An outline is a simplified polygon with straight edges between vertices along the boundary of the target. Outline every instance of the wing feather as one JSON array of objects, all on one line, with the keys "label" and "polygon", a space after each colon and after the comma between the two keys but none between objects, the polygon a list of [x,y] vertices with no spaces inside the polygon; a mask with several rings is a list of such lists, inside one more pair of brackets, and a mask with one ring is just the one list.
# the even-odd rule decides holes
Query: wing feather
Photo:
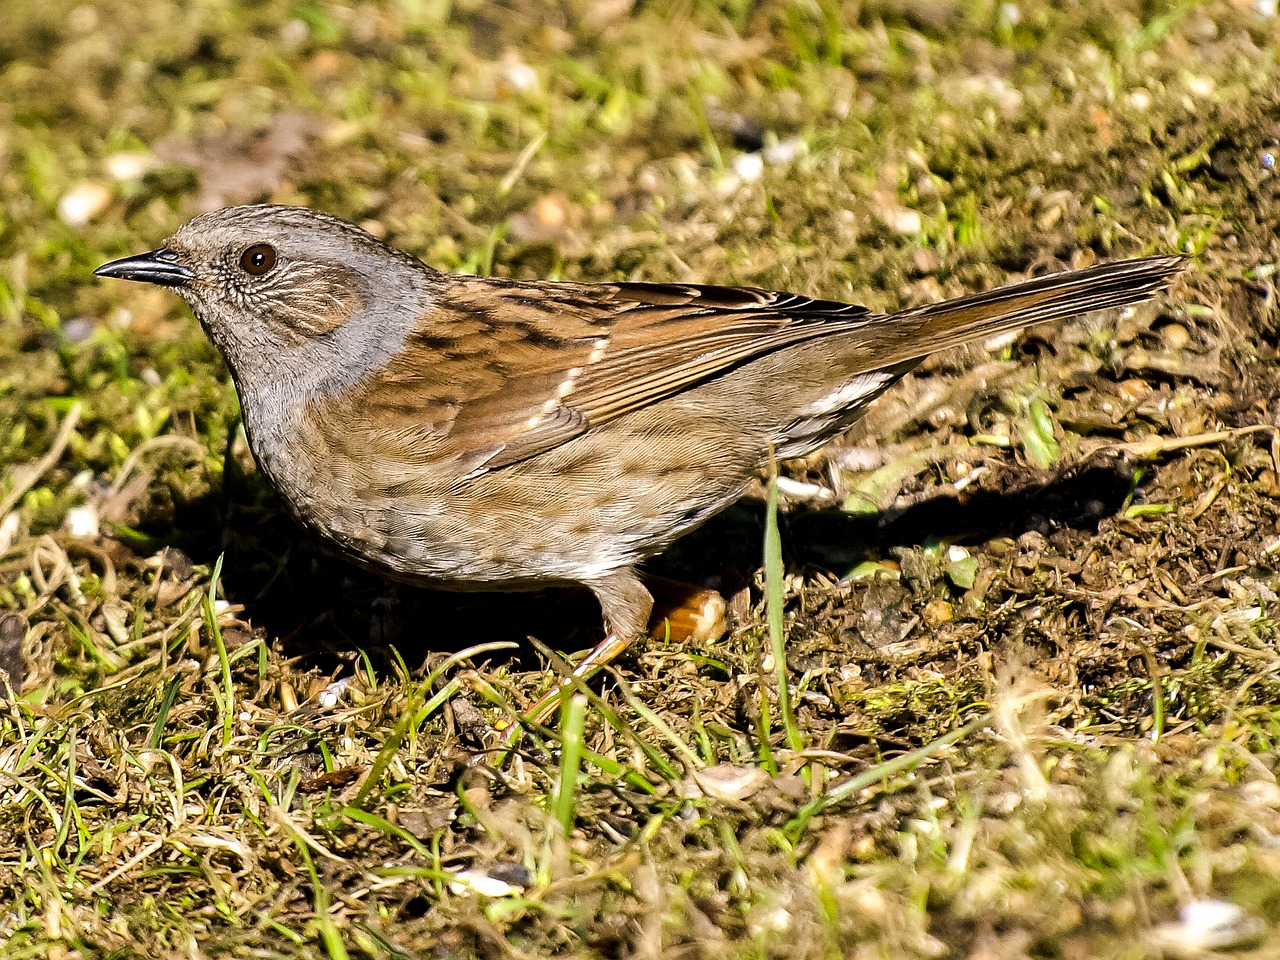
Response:
[{"label": "wing feather", "polygon": [[434,442],[420,447],[431,457],[454,456],[469,474],[501,468],[550,450],[597,426],[647,406],[768,353],[817,338],[849,337],[851,360],[841,372],[847,378],[918,359],[934,351],[1005,329],[1148,299],[1164,286],[1183,263],[1178,257],[1150,257],[1059,273],[890,316],[874,315],[861,306],[751,288],[641,283],[591,285],[452,278],[439,292],[435,305],[402,351],[365,389],[365,402],[379,410],[369,420],[390,431],[430,424]]}]

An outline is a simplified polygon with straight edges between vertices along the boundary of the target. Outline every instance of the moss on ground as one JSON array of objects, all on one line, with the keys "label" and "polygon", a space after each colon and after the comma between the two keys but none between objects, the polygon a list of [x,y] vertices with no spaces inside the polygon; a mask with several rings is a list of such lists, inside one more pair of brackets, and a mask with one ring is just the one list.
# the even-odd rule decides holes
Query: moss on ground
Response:
[{"label": "moss on ground", "polygon": [[[1278,23],[1270,3],[1016,5],[1009,3],[452,3],[5,2],[0,61],[0,664],[22,651],[21,697],[0,712],[0,956],[444,956],[1043,957],[1269,955],[1280,915],[1280,792],[1276,776],[1280,484],[1275,269],[1280,257]],[[783,540],[787,572],[770,583],[786,617],[789,713],[777,699],[760,568],[764,507],[749,498],[653,566],[722,586],[741,618],[732,635],[713,644],[648,644],[588,688],[594,698],[499,765],[484,749],[492,730],[551,684],[544,649],[579,650],[594,642],[599,612],[577,595],[457,598],[387,586],[332,557],[293,528],[252,469],[225,369],[191,317],[164,291],[93,282],[89,271],[107,258],[152,247],[202,208],[261,199],[311,205],[354,220],[442,269],[576,280],[697,280],[785,288],[887,309],[992,286],[1016,275],[1138,253],[1181,251],[1195,262],[1162,301],[927,360],[837,445],[784,469]],[[1208,924],[1211,899],[1239,910]]]}]

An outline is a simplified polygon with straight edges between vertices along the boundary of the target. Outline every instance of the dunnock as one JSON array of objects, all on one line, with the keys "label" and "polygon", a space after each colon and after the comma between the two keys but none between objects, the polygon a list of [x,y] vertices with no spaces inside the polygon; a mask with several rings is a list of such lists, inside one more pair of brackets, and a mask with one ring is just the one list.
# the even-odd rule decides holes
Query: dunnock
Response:
[{"label": "dunnock", "polygon": [[735,500],[767,459],[806,455],[849,427],[878,395],[928,354],[1012,328],[1143,301],[1161,290],[1180,266],[1180,257],[1164,256],[1098,264],[886,316],[861,307],[765,290],[684,284],[531,282],[442,274],[340,219],[300,208],[248,204],[194,218],[157,251],[104,264],[95,274],[171,286],[186,300],[230,365],[253,454],[298,519],[362,564],[403,580],[454,589],[523,589],[576,581],[594,591],[613,636],[623,643],[643,633],[653,604],[634,567]]}]

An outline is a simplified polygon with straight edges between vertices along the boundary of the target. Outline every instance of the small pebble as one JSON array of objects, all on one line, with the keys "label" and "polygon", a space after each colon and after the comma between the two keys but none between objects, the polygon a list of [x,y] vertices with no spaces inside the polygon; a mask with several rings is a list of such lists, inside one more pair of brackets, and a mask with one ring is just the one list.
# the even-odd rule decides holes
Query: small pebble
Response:
[{"label": "small pebble", "polygon": [[1119,396],[1128,403],[1134,403],[1146,397],[1151,391],[1151,387],[1147,382],[1137,379],[1128,379],[1117,384],[1116,390]]},{"label": "small pebble", "polygon": [[1152,101],[1151,95],[1147,90],[1139,88],[1129,93],[1127,99],[1130,106],[1135,110],[1140,112],[1144,112],[1150,108]]},{"label": "small pebble", "polygon": [[94,331],[95,325],[93,319],[85,316],[79,316],[64,321],[61,327],[62,334],[69,343],[76,344],[81,343],[89,339]]},{"label": "small pebble", "polygon": [[739,802],[753,795],[769,781],[770,775],[763,768],[722,763],[706,767],[693,773],[692,778],[683,785],[683,796],[690,797],[704,795],[718,800]]},{"label": "small pebble", "polygon": [[754,182],[762,177],[764,166],[764,158],[758,153],[744,153],[735,157],[732,164],[734,173],[745,183]]},{"label": "small pebble", "polygon": [[65,527],[67,531],[73,538],[82,539],[89,539],[98,537],[100,529],[98,508],[92,504],[84,504],[68,510],[65,521]]},{"label": "small pebble", "polygon": [[309,39],[310,31],[306,23],[298,18],[291,18],[280,27],[280,40],[283,46],[290,49],[294,49],[301,46]]},{"label": "small pebble", "polygon": [[1190,901],[1181,908],[1177,921],[1160,925],[1154,932],[1155,938],[1160,945],[1190,954],[1238,948],[1254,942],[1266,931],[1265,923],[1235,904],[1214,898],[1203,898]]},{"label": "small pebble", "polygon": [[747,918],[747,926],[753,936],[759,937],[769,934],[785,933],[792,926],[792,914],[784,907],[779,904],[767,907],[759,907],[750,911]]},{"label": "small pebble", "polygon": [[110,155],[105,162],[105,167],[109,175],[116,181],[136,180],[157,167],[160,162],[152,155],[143,151],[123,151]]},{"label": "small pebble", "polygon": [[1204,76],[1190,75],[1186,77],[1185,82],[1188,92],[1194,96],[1203,98],[1208,97],[1213,94],[1216,86],[1214,80],[1210,77]]},{"label": "small pebble", "polygon": [[351,682],[351,677],[335,681],[322,690],[317,697],[318,705],[324,709],[334,709],[342,698]]},{"label": "small pebble", "polygon": [[911,209],[898,207],[879,210],[877,215],[884,224],[895,233],[902,236],[914,236],[921,233],[923,226],[922,216],[919,212]]},{"label": "small pebble", "polygon": [[793,161],[807,152],[807,144],[799,138],[790,138],[765,148],[763,152],[763,157],[766,162],[772,165],[782,165]]},{"label": "small pebble", "polygon": [[455,879],[448,883],[450,891],[458,896],[474,894],[490,897],[500,897],[513,896],[523,892],[523,888],[479,869],[466,869],[455,874]]},{"label": "small pebble", "polygon": [[534,91],[538,88],[539,80],[536,70],[522,60],[518,53],[510,49],[503,57],[495,91],[496,96],[501,99]]},{"label": "small pebble", "polygon": [[560,194],[550,194],[539,198],[534,204],[531,210],[533,216],[541,227],[550,231],[556,231],[564,227],[568,219],[568,199]]},{"label": "small pebble", "polygon": [[934,599],[925,606],[922,612],[922,618],[927,626],[934,627],[950,622],[954,619],[954,609],[951,603],[942,599]]},{"label": "small pebble", "polygon": [[582,220],[582,212],[564,193],[552,193],[540,197],[525,211],[511,218],[510,225],[512,235],[518,239],[528,242],[546,241],[566,236],[571,229]]},{"label": "small pebble", "polygon": [[1186,348],[1191,340],[1190,331],[1180,323],[1170,323],[1160,328],[1160,334],[1165,344],[1169,349],[1178,350]]},{"label": "small pebble", "polygon": [[111,198],[110,191],[103,185],[85,181],[76,185],[60,198],[57,207],[59,217],[69,226],[77,228],[85,225],[107,208]]}]

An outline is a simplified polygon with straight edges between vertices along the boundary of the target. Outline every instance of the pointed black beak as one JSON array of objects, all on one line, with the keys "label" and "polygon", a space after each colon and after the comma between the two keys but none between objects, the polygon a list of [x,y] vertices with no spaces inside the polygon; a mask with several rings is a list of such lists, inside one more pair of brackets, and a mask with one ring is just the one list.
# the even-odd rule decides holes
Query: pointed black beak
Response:
[{"label": "pointed black beak", "polygon": [[165,286],[183,286],[195,278],[194,272],[187,267],[177,262],[177,255],[165,247],[148,253],[116,260],[101,266],[93,271],[96,276],[147,282]]}]

